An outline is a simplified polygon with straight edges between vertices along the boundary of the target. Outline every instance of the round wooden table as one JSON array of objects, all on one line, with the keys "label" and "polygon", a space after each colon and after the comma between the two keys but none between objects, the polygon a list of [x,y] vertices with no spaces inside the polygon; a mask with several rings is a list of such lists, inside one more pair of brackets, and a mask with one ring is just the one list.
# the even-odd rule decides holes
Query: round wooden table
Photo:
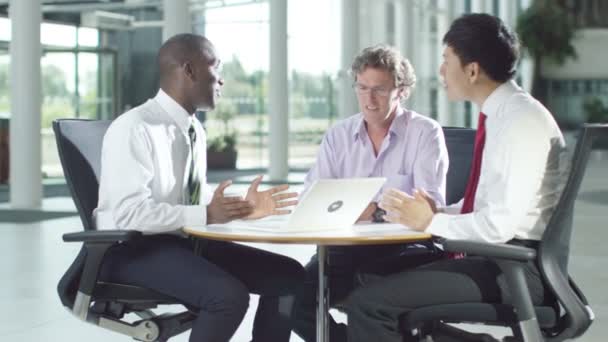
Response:
[{"label": "round wooden table", "polygon": [[427,240],[431,238],[430,234],[411,230],[401,225],[384,223],[383,224],[361,223],[345,229],[331,229],[320,231],[290,231],[282,229],[280,225],[280,220],[272,220],[246,221],[235,221],[225,224],[185,227],[183,231],[192,236],[208,239],[226,241],[292,244],[313,244],[317,246],[319,280],[318,289],[317,324],[317,342],[325,342],[329,341],[328,313],[329,309],[329,295],[327,257],[327,246],[348,245],[393,244]]}]

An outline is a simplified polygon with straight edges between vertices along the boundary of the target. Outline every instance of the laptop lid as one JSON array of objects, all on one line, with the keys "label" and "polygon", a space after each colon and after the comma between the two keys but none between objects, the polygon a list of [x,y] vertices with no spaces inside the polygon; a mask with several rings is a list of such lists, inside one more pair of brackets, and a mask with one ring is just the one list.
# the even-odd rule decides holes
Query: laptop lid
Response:
[{"label": "laptop lid", "polygon": [[307,231],[349,228],[354,224],[361,214],[379,191],[387,178],[343,178],[341,179],[321,179],[313,183],[310,188],[299,201],[297,206],[286,224],[285,229],[296,231]]}]

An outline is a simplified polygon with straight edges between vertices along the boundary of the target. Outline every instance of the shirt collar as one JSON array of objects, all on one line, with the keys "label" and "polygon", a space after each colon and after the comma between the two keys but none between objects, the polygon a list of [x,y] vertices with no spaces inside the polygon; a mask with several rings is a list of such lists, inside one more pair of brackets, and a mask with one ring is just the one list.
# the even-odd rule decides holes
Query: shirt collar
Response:
[{"label": "shirt collar", "polygon": [[185,133],[187,133],[193,121],[193,115],[189,114],[184,108],[165,92],[160,88],[157,94],[154,99],[160,106],[176,123],[179,128]]},{"label": "shirt collar", "polygon": [[[403,126],[402,122],[406,122],[411,115],[411,113],[402,108],[399,104],[396,110],[396,115],[391,124],[389,128],[389,134],[394,135],[400,136],[403,134],[403,130],[398,128]],[[365,122],[362,113],[353,128],[352,135],[355,142],[361,135],[366,133]]]},{"label": "shirt collar", "polygon": [[505,101],[513,94],[520,91],[520,87],[512,80],[510,80],[502,84],[493,91],[484,102],[482,106],[481,111],[487,116],[493,116],[497,114],[500,108]]}]

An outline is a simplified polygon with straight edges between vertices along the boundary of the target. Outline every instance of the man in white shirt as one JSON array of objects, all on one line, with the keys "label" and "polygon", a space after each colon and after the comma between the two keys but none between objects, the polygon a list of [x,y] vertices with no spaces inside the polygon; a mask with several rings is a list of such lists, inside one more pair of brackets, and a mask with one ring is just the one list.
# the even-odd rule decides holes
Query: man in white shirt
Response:
[{"label": "man in white shirt", "polygon": [[[437,208],[423,189],[408,194],[395,189],[385,192],[380,206],[387,211],[386,220],[449,239],[465,239],[496,243],[508,243],[533,247],[537,246],[562,189],[565,144],[561,132],[547,109],[513,82],[519,51],[517,37],[498,18],[485,14],[467,14],[454,21],[443,40],[445,45],[444,58],[440,71],[450,100],[466,100],[475,103],[481,109],[471,172],[463,200],[445,208]],[[480,301],[493,303],[510,302],[510,294],[499,268],[488,259],[476,257],[454,258],[445,258],[384,277],[361,277],[365,284],[351,295],[346,303],[349,341],[369,341],[373,339],[385,342],[404,340],[398,326],[398,317],[415,308],[429,305]],[[524,268],[533,304],[549,303],[551,299],[542,282],[537,265],[531,262]]]},{"label": "man in white shirt", "polygon": [[225,180],[212,194],[206,183],[206,146],[205,131],[193,114],[198,109],[213,110],[223,84],[219,71],[220,62],[212,44],[202,36],[181,33],[167,40],[159,50],[160,89],[154,98],[118,117],[110,126],[105,136],[102,149],[99,203],[95,216],[97,229],[131,229],[143,232],[143,237],[134,242],[124,243],[110,250],[106,256],[101,274],[103,279],[143,286],[173,297],[199,312],[191,331],[190,341],[228,341],[239,325],[248,307],[250,291],[261,296],[254,324],[253,341],[289,341],[293,296],[303,280],[303,268],[298,262],[287,257],[241,245],[226,242],[200,241],[195,254],[195,242],[181,231],[181,227],[225,222],[235,219],[254,219],[272,215],[289,213],[286,207],[296,204],[295,193],[285,193],[287,184],[264,191],[257,190],[262,177],[255,178],[245,198],[224,196],[224,190],[231,182]]}]

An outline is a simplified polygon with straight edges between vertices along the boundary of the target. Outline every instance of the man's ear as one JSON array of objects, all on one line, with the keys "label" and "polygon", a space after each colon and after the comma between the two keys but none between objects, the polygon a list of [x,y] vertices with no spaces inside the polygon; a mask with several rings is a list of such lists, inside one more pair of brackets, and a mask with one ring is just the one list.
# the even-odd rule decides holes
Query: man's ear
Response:
[{"label": "man's ear", "polygon": [[410,92],[410,88],[405,86],[401,86],[403,87],[400,87],[398,92],[397,94],[397,98],[400,100],[406,100],[409,98]]},{"label": "man's ear", "polygon": [[481,70],[478,62],[472,62],[467,65],[465,72],[469,80],[469,83],[472,84],[474,83],[479,79]]},{"label": "man's ear", "polygon": [[195,72],[194,67],[191,62],[188,61],[183,64],[183,69],[185,74],[187,78],[193,81],[195,80]]}]

